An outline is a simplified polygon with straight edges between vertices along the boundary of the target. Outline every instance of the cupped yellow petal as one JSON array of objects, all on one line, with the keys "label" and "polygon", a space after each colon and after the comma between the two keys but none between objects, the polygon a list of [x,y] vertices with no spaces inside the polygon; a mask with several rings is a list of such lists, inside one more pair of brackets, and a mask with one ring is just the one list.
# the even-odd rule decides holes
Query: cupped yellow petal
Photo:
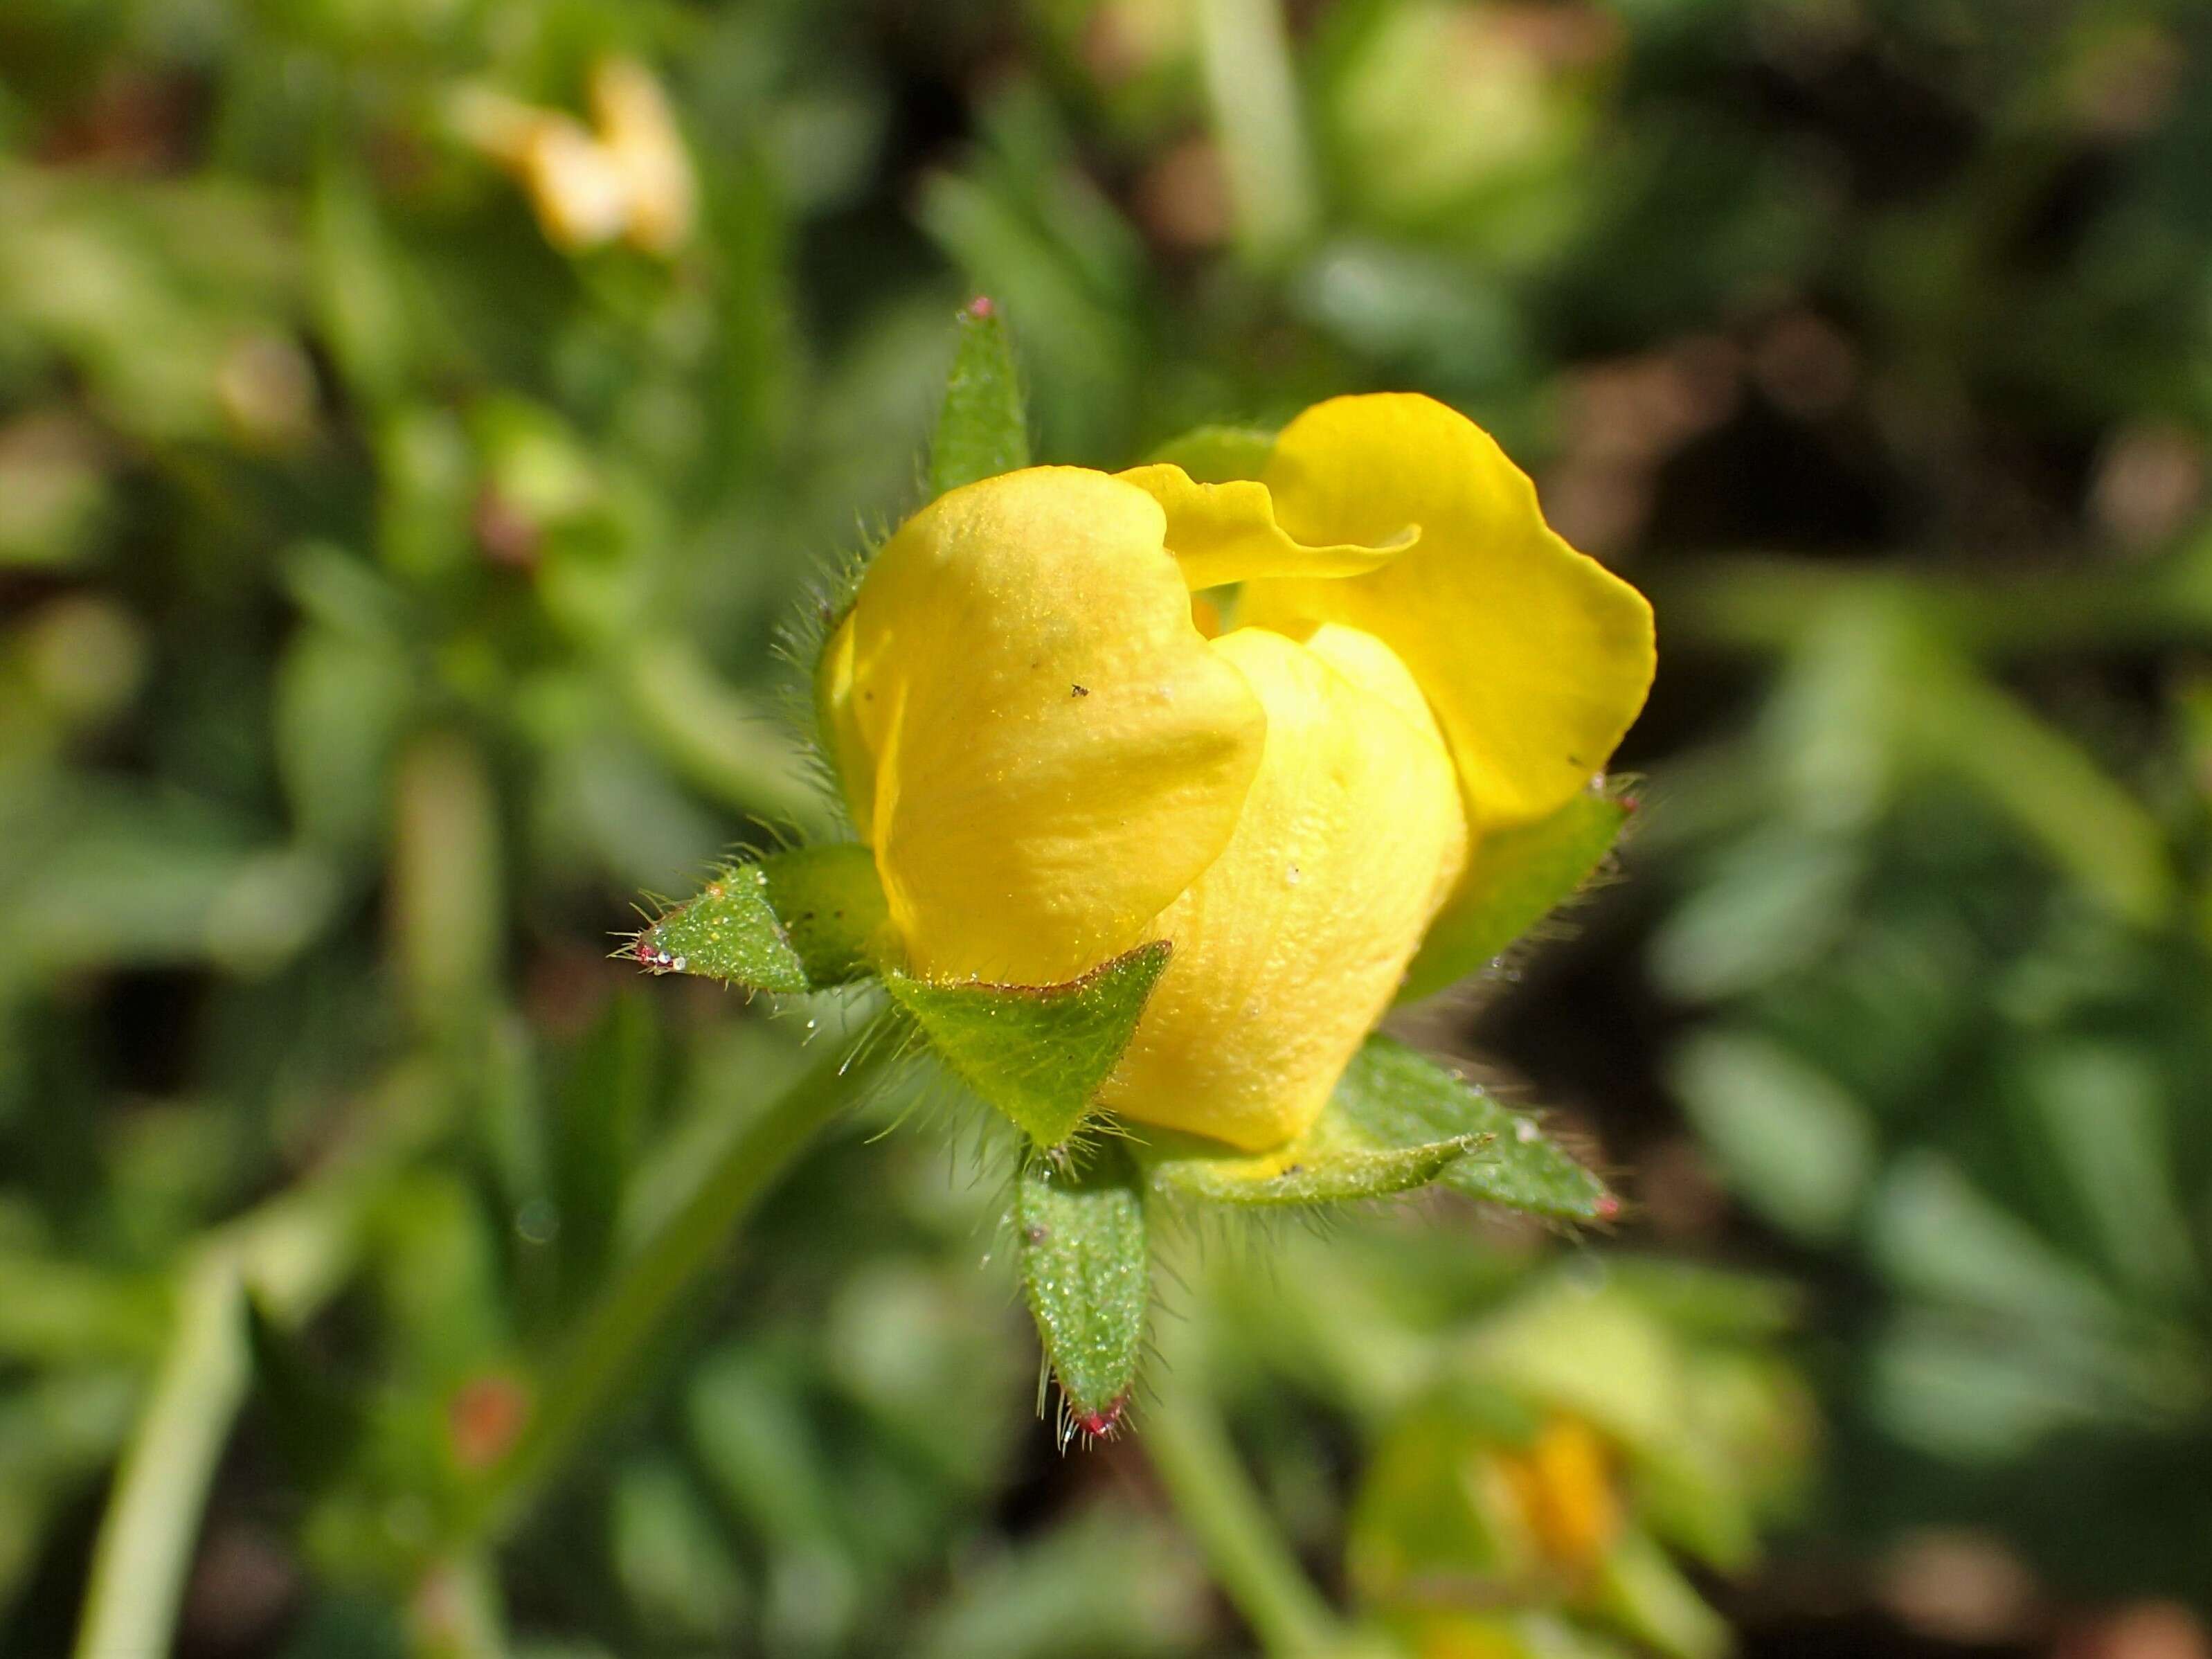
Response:
[{"label": "cupped yellow petal", "polygon": [[1377,569],[1413,545],[1420,537],[1418,525],[1402,524],[1375,544],[1305,545],[1285,532],[1279,524],[1268,489],[1258,481],[1196,482],[1176,465],[1154,462],[1115,475],[1143,489],[1160,503],[1167,517],[1166,544],[1182,568],[1186,582],[1194,590],[1267,577],[1344,577]]},{"label": "cupped yellow petal", "polygon": [[1408,666],[1431,708],[1456,764],[1476,832],[1534,821],[1562,805],[1601,769],[1644,702],[1655,665],[1652,612],[1638,591],[1567,544],[1543,520],[1532,483],[1479,427],[1440,403],[1413,393],[1338,398],[1305,410],[1279,435],[1264,479],[1282,531],[1304,544],[1379,544],[1410,522],[1420,525],[1419,544],[1373,570],[1334,580],[1294,578],[1248,581],[1240,600],[1241,622],[1292,631],[1315,622],[1340,622],[1378,637]]},{"label": "cupped yellow petal", "polygon": [[817,729],[854,827],[865,835],[872,830],[876,769],[854,710],[854,651],[852,618],[849,611],[823,643],[813,678]]},{"label": "cupped yellow petal", "polygon": [[1219,857],[1160,918],[1156,928],[1175,948],[1123,1060],[1101,1092],[1102,1104],[1127,1117],[1262,1151],[1310,1127],[1352,1055],[1384,1010],[1442,896],[1455,882],[1466,856],[1467,832],[1452,763],[1411,675],[1376,641],[1326,626],[1304,642],[1264,629],[1242,629],[1214,641],[1212,649],[1243,675],[1266,710],[1265,752],[1234,835]]},{"label": "cupped yellow petal", "polygon": [[872,561],[850,616],[850,676],[840,695],[844,714],[874,764],[866,834],[915,973],[1037,985],[1064,981],[1158,934],[1150,924],[1227,846],[1261,759],[1266,719],[1247,681],[1193,626],[1190,595],[1164,544],[1164,514],[1147,493],[1099,472],[1049,466],[1009,473],[947,493],[907,523]]}]

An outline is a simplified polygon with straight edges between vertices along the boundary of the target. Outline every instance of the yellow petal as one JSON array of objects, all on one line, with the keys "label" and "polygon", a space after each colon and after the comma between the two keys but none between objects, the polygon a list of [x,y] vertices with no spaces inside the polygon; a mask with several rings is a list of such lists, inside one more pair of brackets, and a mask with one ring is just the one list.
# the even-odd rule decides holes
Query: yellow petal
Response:
[{"label": "yellow petal", "polygon": [[548,112],[537,121],[527,141],[521,168],[543,230],[557,246],[573,252],[599,246],[621,233],[630,213],[631,198],[627,178],[615,156],[571,117]]},{"label": "yellow petal", "polygon": [[695,218],[696,191],[688,151],[659,82],[642,64],[627,58],[608,58],[595,67],[590,88],[599,137],[626,181],[629,204],[628,232],[631,240],[644,251],[665,256],[677,251],[690,239]]},{"label": "yellow petal", "polygon": [[876,768],[854,710],[854,628],[849,611],[823,644],[815,674],[815,701],[817,730],[855,828],[866,835],[872,828]]},{"label": "yellow petal", "polygon": [[1609,1455],[1602,1441],[1589,1426],[1576,1419],[1556,1416],[1546,1424],[1526,1450],[1500,1455],[1500,1461],[1522,1519],[1542,1555],[1553,1565],[1576,1573],[1587,1573],[1612,1543],[1620,1526]]},{"label": "yellow petal", "polygon": [[1152,922],[1227,845],[1260,759],[1266,717],[1243,678],[1193,626],[1190,596],[1164,547],[1163,512],[1146,493],[1099,472],[1054,466],[1016,471],[949,492],[910,520],[876,555],[851,613],[850,720],[875,765],[868,834],[914,972],[1030,984],[1061,982],[1152,937]]},{"label": "yellow petal", "polygon": [[1376,642],[1340,628],[1323,628],[1306,644],[1267,630],[1242,629],[1212,642],[1215,652],[1242,672],[1267,711],[1265,753],[1235,834],[1220,857],[1161,918],[1158,928],[1175,950],[1122,1063],[1101,1092],[1102,1103],[1126,1116],[1262,1151],[1304,1132],[1320,1113],[1346,1066],[1388,1004],[1440,897],[1455,879],[1466,854],[1466,828],[1449,757],[1410,675]]},{"label": "yellow petal", "polygon": [[1419,544],[1372,571],[1340,579],[1249,581],[1240,599],[1240,621],[1292,630],[1309,621],[1337,621],[1375,635],[1404,660],[1428,700],[1454,757],[1477,831],[1534,821],[1561,805],[1601,769],[1642,705],[1654,670],[1651,610],[1637,591],[1567,544],[1543,522],[1532,483],[1481,428],[1439,403],[1415,394],[1338,398],[1306,410],[1280,434],[1265,478],[1282,530],[1305,544],[1380,544],[1410,520],[1422,526]]},{"label": "yellow petal", "polygon": [[1157,463],[1130,469],[1116,475],[1152,494],[1167,514],[1166,545],[1182,564],[1188,586],[1195,590],[1265,577],[1341,577],[1374,570],[1399,555],[1419,539],[1419,526],[1401,525],[1376,544],[1304,545],[1281,530],[1267,487],[1255,481],[1198,483],[1176,465]]}]

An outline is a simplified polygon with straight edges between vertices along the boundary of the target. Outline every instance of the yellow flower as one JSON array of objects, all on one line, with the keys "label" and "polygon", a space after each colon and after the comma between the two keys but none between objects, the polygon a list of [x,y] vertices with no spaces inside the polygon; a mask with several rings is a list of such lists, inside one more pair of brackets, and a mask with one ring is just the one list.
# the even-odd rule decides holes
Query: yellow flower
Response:
[{"label": "yellow flower", "polygon": [[678,252],[690,236],[696,213],[696,187],[687,152],[664,93],[649,70],[632,60],[606,58],[593,67],[589,89],[596,131],[566,112],[534,106],[481,87],[465,89],[456,100],[455,121],[465,137],[508,169],[525,185],[548,240],[571,252],[597,247],[623,236],[642,251],[665,257]]},{"label": "yellow flower", "polygon": [[1529,1447],[1521,1452],[1499,1455],[1499,1462],[1520,1517],[1541,1558],[1553,1567],[1576,1577],[1586,1577],[1612,1544],[1620,1529],[1621,1518],[1607,1447],[1590,1427],[1577,1419],[1556,1416],[1547,1421]]},{"label": "yellow flower", "polygon": [[819,676],[826,727],[858,828],[873,852],[909,971],[927,978],[1030,985],[1063,982],[1151,939],[1170,939],[1174,954],[1101,1103],[1124,1116],[1262,1151],[1309,1127],[1492,832],[1542,818],[1590,783],[1640,708],[1654,667],[1651,616],[1643,598],[1546,526],[1529,481],[1477,426],[1427,398],[1389,394],[1335,399],[1305,411],[1280,434],[1260,479],[1206,483],[1158,464],[1115,476],[1070,467],[1032,467],[951,491],[910,520],[876,555]]}]

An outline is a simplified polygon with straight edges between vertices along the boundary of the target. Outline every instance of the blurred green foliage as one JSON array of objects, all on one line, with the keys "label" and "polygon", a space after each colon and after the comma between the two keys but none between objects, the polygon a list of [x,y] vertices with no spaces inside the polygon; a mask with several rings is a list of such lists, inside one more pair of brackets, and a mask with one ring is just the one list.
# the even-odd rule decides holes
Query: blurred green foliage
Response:
[{"label": "blurred green foliage", "polygon": [[[1339,1607],[1422,1654],[1710,1652],[1720,1630],[1667,1554],[1741,1574],[1762,1522],[1796,1518],[1756,1593],[1699,1579],[1756,1647],[1849,1615],[1895,1652],[1917,1631],[1879,1565],[1915,1528],[1967,1527],[2043,1584],[1980,1636],[2021,1640],[2080,1597],[2206,1596],[2212,1464],[2212,547],[2203,530],[2212,393],[2212,52],[2187,0],[1623,0],[1510,4],[1438,0],[786,0],[626,6],[612,0],[14,0],[0,32],[0,1650],[67,1652],[90,1583],[129,1621],[163,1599],[140,1540],[97,1541],[112,1489],[183,1504],[182,1639],[192,1655],[1220,1654],[1243,1641],[1188,1539],[1246,1613],[1272,1589],[1219,1543],[1239,1479]],[[1629,1242],[1763,1267],[1802,1291],[1578,1246],[1560,1263],[1444,1206],[1195,1246],[1152,1428],[1064,1459],[1030,1413],[1034,1358],[976,1121],[890,1097],[811,1152],[495,1553],[457,1530],[471,1481],[514,1443],[545,1358],[841,1009],[767,1012],[604,961],[638,889],[684,893],[727,848],[830,815],[783,721],[777,635],[835,565],[916,501],[958,302],[979,289],[1002,303],[1031,382],[1040,458],[1120,465],[1200,422],[1268,427],[1314,398],[1375,385],[1430,390],[1482,419],[1536,472],[1554,521],[1655,594],[1665,665],[1632,759],[1654,774],[1625,883],[1482,1006],[1417,1009],[1425,1036],[1501,1053],[1595,1140],[1643,1209]],[[539,164],[487,136],[487,112],[572,111],[568,188],[607,191],[597,76],[634,60],[665,86],[696,192],[686,235],[563,240]],[[1561,1420],[1596,1438],[1607,1550],[1547,1556],[1536,1448]],[[1829,1479],[1809,1487],[1796,1352],[1833,1424]]]}]

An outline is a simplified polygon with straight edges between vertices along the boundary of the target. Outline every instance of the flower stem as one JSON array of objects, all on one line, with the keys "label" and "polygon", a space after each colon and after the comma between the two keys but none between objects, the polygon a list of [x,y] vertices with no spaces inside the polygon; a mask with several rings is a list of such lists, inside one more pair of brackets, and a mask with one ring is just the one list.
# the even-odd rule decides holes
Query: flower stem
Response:
[{"label": "flower stem", "polygon": [[842,1044],[737,1128],[692,1193],[620,1267],[568,1337],[541,1386],[530,1419],[514,1445],[464,1501],[449,1541],[464,1545],[497,1535],[508,1528],[574,1448],[635,1368],[670,1310],[714,1260],[732,1231],[787,1170],[817,1129],[860,1096],[866,1085],[884,1065],[890,1045],[862,1037],[857,1045]]},{"label": "flower stem", "polygon": [[227,1252],[207,1251],[187,1269],[176,1301],[174,1329],[116,1478],[115,1493],[99,1535],[76,1650],[78,1659],[110,1654],[167,1653],[207,1486],[248,1382],[243,1295],[235,1265]]},{"label": "flower stem", "polygon": [[1223,1591],[1252,1629],[1269,1659],[1303,1659],[1345,1649],[1347,1637],[1336,1617],[1297,1563],[1241,1462],[1211,1398],[1192,1377],[1188,1364],[1154,1367],[1158,1398],[1141,1420],[1139,1437],[1184,1525],[1195,1535]]},{"label": "flower stem", "polygon": [[75,1653],[79,1659],[167,1654],[210,1486],[252,1377],[246,1309],[249,1292],[271,1315],[287,1324],[302,1321],[340,1285],[354,1253],[361,1208],[380,1173],[404,1158],[441,1121],[434,1099],[402,1073],[383,1093],[369,1133],[339,1154],[312,1182],[204,1236],[187,1257],[175,1291],[170,1333],[120,1462],[96,1541]]}]

